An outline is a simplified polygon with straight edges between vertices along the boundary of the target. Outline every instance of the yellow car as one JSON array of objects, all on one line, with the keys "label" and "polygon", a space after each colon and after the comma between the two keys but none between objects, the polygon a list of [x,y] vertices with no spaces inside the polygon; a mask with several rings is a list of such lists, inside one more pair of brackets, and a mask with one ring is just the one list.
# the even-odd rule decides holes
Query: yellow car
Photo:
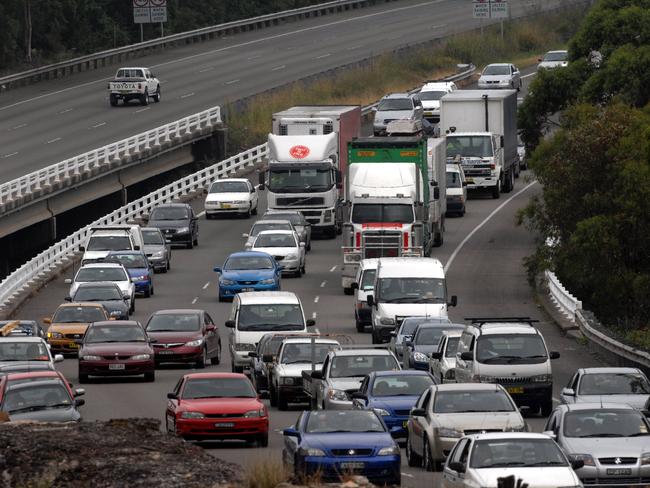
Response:
[{"label": "yellow car", "polygon": [[74,353],[78,352],[79,346],[89,324],[93,322],[111,320],[103,305],[97,303],[87,302],[78,302],[76,303],[66,303],[59,306],[52,317],[43,318],[44,323],[49,325],[47,332],[47,340],[51,347],[52,352],[65,353]]}]

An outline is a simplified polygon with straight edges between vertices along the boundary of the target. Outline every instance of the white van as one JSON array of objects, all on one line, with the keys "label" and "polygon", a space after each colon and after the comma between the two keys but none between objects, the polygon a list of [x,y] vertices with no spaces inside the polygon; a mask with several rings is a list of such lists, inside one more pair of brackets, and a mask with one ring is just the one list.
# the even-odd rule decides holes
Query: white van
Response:
[{"label": "white van", "polygon": [[233,372],[243,372],[244,367],[249,367],[252,360],[248,352],[255,351],[258,341],[267,333],[276,332],[307,333],[307,327],[315,326],[315,321],[311,319],[305,320],[304,313],[300,299],[292,292],[271,291],[267,292],[246,292],[235,294],[229,318],[224,325],[231,329],[229,336],[229,345],[231,356],[231,367]]},{"label": "white van", "polygon": [[361,261],[358,267],[354,283],[352,283],[352,288],[356,290],[355,295],[355,319],[357,332],[364,332],[366,326],[370,326],[372,323],[371,309],[368,305],[367,300],[367,296],[373,293],[374,284],[376,271],[378,263],[378,259],[374,258],[369,258]]},{"label": "white van", "polygon": [[80,246],[80,250],[84,252],[82,259],[82,265],[94,263],[102,261],[111,251],[123,251],[144,250],[144,239],[139,225],[112,225],[110,226],[92,227],[89,232],[89,235],[85,246]]},{"label": "white van", "polygon": [[452,296],[449,302],[448,297],[445,276],[442,264],[436,258],[416,257],[379,258],[373,290],[373,295],[367,297],[368,304],[371,308],[372,322],[372,343],[377,344],[390,340],[390,332],[400,326],[403,319],[407,317],[448,318],[448,306],[456,306],[457,302],[456,296]]},{"label": "white van", "polygon": [[533,412],[540,410],[544,417],[549,416],[553,408],[552,394],[553,388],[553,379],[550,361],[560,357],[559,352],[549,351],[542,335],[533,324],[537,321],[524,317],[505,317],[503,318],[473,318],[461,335],[456,355],[455,381],[459,383],[468,382],[499,383],[505,388],[518,405],[527,407]]}]

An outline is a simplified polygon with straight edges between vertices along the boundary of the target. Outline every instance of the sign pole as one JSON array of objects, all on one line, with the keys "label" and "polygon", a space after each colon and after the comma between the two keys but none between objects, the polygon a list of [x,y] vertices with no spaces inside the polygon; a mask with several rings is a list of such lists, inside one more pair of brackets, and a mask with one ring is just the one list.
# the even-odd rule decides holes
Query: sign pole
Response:
[{"label": "sign pole", "polygon": [[500,22],[501,40],[503,44],[504,41],[504,23],[503,18]]},{"label": "sign pole", "polygon": [[143,40],[143,25],[141,22],[140,27],[140,41],[142,44]]},{"label": "sign pole", "polygon": [[161,36],[161,38],[164,37],[164,26],[163,22],[160,22]]}]

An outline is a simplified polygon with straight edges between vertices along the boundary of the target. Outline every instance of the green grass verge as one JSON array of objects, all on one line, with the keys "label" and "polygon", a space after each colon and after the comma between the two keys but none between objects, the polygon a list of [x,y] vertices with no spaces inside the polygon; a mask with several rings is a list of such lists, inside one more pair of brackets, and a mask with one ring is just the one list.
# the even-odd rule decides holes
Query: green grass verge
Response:
[{"label": "green grass verge", "polygon": [[366,105],[377,100],[387,93],[412,89],[427,79],[436,79],[455,72],[457,63],[474,63],[478,68],[492,62],[515,62],[521,67],[533,65],[541,53],[564,46],[577,29],[587,10],[583,5],[548,13],[538,12],[524,19],[506,22],[502,40],[499,25],[487,26],[482,35],[477,31],[454,35],[442,41],[435,41],[426,46],[416,47],[375,57],[362,67],[352,67],[339,70],[332,74],[294,83],[254,96],[241,103],[230,103],[225,106],[229,131],[229,152],[236,153],[266,141],[267,135],[271,128],[272,113],[300,104],[353,104]]}]

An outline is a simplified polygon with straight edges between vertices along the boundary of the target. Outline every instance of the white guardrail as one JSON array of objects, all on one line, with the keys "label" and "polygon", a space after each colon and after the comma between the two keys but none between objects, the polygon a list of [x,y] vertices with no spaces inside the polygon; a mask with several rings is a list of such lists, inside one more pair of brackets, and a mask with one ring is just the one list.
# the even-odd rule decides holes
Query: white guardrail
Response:
[{"label": "white guardrail", "polygon": [[130,58],[140,52],[147,52],[154,49],[163,48],[181,43],[191,43],[207,40],[233,32],[257,29],[263,27],[277,24],[283,20],[315,16],[320,16],[376,3],[389,0],[334,0],[327,2],[308,6],[207,27],[154,39],[147,41],[83,56],[53,64],[36,68],[23,72],[0,77],[0,91],[25,84],[33,80],[47,79],[56,77],[77,71],[95,69],[110,63]]},{"label": "white guardrail", "polygon": [[138,160],[166,150],[171,147],[187,143],[197,137],[205,135],[213,131],[214,126],[221,123],[221,107],[214,107],[165,125],[51,165],[0,185],[0,215],[18,209],[24,204],[52,193],[61,191],[70,186],[95,177],[100,174],[115,171],[118,167],[130,164]]},{"label": "white guardrail", "polygon": [[581,310],[582,308],[582,302],[573,296],[562,284],[554,273],[546,269],[545,275],[550,297],[562,314],[574,323],[576,319],[576,311]]}]

